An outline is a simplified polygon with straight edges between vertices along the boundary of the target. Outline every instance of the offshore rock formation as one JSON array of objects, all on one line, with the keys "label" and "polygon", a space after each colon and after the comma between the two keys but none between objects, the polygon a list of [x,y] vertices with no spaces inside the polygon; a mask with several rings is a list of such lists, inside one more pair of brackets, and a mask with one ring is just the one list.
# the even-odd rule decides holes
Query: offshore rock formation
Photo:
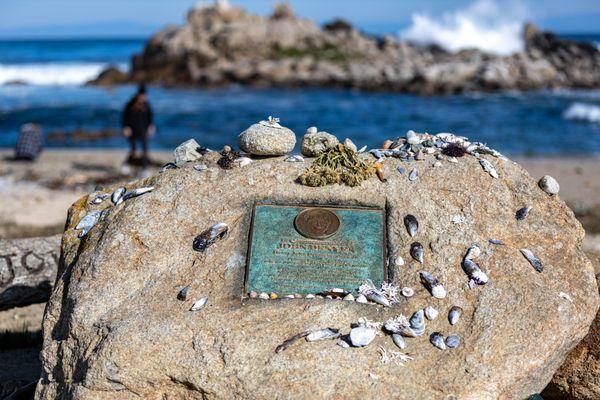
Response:
[{"label": "offshore rock formation", "polygon": [[[522,168],[510,161],[483,155],[497,170],[498,179],[489,175],[474,156],[463,156],[455,163],[428,155],[419,162],[419,178],[413,182],[397,170],[410,165],[395,158],[386,158],[382,168],[386,183],[372,177],[357,188],[341,185],[313,188],[295,182],[310,162],[284,162],[284,157],[256,159],[245,166],[227,170],[218,167],[219,152],[209,152],[202,157],[203,170],[195,169],[194,161],[126,187],[154,186],[154,191],[113,206],[110,201],[91,206],[86,196],[71,206],[64,234],[57,282],[44,316],[43,374],[36,392],[38,399],[286,398],[521,399],[544,388],[569,351],[585,336],[598,308],[598,293],[593,268],[581,249],[584,230],[559,195],[548,196]],[[391,264],[396,287],[414,287],[414,295],[390,307],[337,300],[304,298],[269,300],[243,298],[245,263],[253,202],[266,199],[283,204],[335,204],[386,208],[388,250],[395,260],[400,256],[407,262]],[[407,315],[433,305],[444,316],[453,305],[464,309],[459,322],[451,327],[445,317],[426,322],[426,335],[406,339],[406,351],[415,359],[400,366],[380,358],[395,347],[388,335],[377,336],[365,348],[343,348],[332,341],[309,343],[302,339],[279,354],[274,350],[287,339],[307,330],[331,327],[345,335],[360,317],[380,323],[401,313]],[[414,214],[419,222],[417,237],[426,252],[424,267],[442,283],[448,295],[443,299],[434,298],[419,282],[419,265],[409,255],[412,239],[404,225],[406,213]],[[461,264],[467,249],[475,242],[482,248],[476,261],[489,276],[487,285],[470,288]],[[203,252],[193,251],[194,238],[219,222],[228,223],[229,231]],[[459,334],[460,347],[441,351],[429,344],[430,333]],[[91,210],[108,210],[84,238],[78,238],[77,223]],[[522,247],[532,249],[544,265],[543,272],[537,272],[519,251]],[[533,206],[527,218],[517,222],[514,212],[525,204]],[[191,304],[207,296],[209,301],[198,311],[190,311]],[[177,298],[182,288],[189,286],[185,301]],[[490,237],[501,239],[505,245],[489,244]]]},{"label": "offshore rock formation", "polygon": [[315,86],[322,87],[341,87],[408,92],[422,94],[448,94],[468,91],[523,90],[566,87],[571,88],[600,88],[600,52],[592,45],[561,39],[550,33],[541,32],[531,24],[524,27],[525,50],[509,56],[498,56],[473,49],[450,53],[436,46],[420,46],[402,41],[392,36],[374,37],[360,32],[345,21],[337,20],[321,28],[309,20],[296,17],[288,6],[280,4],[269,18],[250,14],[220,1],[214,5],[195,8],[187,14],[187,24],[183,26],[170,26],[155,34],[146,45],[142,53],[133,57],[131,73],[125,76],[112,68],[99,76],[95,83],[104,84],[121,83],[125,81],[143,81],[156,84],[211,87],[232,84],[275,87]]}]

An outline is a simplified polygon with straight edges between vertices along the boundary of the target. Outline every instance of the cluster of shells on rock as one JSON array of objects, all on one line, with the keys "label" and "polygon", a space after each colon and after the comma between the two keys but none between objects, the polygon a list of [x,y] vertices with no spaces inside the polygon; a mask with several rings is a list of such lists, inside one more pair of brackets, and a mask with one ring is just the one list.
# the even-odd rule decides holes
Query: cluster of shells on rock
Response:
[{"label": "cluster of shells on rock", "polygon": [[[127,200],[137,197],[154,190],[154,186],[148,186],[146,187],[139,187],[128,190],[124,187],[119,187],[111,194],[100,191],[92,194],[88,204],[95,206],[101,205],[109,198],[111,199],[112,205],[117,206]],[[80,231],[77,237],[81,238],[88,234],[91,229],[101,220],[103,220],[110,210],[111,205],[109,205],[101,210],[91,210],[76,224],[75,229]]]}]

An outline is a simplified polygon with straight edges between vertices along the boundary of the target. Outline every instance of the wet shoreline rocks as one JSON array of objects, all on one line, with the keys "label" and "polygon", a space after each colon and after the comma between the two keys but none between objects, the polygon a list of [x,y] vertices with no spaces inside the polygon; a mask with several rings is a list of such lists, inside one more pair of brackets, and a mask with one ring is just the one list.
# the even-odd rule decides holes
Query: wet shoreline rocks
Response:
[{"label": "wet shoreline rocks", "polygon": [[320,27],[312,21],[295,16],[289,8],[283,15],[276,11],[269,18],[250,14],[239,8],[218,3],[190,9],[184,26],[170,26],[156,33],[147,43],[143,51],[133,57],[130,72],[123,73],[111,67],[99,75],[95,82],[102,85],[129,82],[144,82],[168,86],[216,87],[235,84],[259,87],[309,87],[354,88],[368,90],[401,92],[425,95],[442,95],[476,91],[529,90],[564,88],[600,88],[600,52],[593,45],[560,38],[549,32],[542,32],[532,25],[526,25],[523,30],[524,50],[511,55],[501,56],[473,49],[452,53],[433,45],[425,46],[401,40],[391,35],[380,37],[365,34],[346,22],[333,23]]},{"label": "wet shoreline rocks", "polygon": [[[600,303],[593,268],[582,251],[583,230],[559,195],[548,196],[520,166],[481,144],[449,134],[416,134],[393,140],[377,160],[372,153],[355,154],[363,163],[379,163],[385,182],[371,175],[356,188],[338,183],[316,188],[298,183],[298,177],[309,165],[308,161],[285,162],[285,157],[253,157],[251,162],[225,170],[218,164],[223,152],[210,151],[202,156],[202,170],[192,161],[125,186],[125,193],[141,188],[154,189],[117,204],[108,199],[95,204],[86,196],[71,206],[63,238],[58,280],[47,307],[44,322],[43,376],[37,389],[38,399],[52,399],[60,395],[74,399],[147,397],[264,398],[328,398],[333,393],[345,398],[362,397],[421,399],[444,397],[488,399],[524,398],[543,389],[570,350],[585,336]],[[354,302],[339,298],[291,297],[287,294],[245,294],[244,279],[253,203],[266,200],[285,205],[312,204],[375,207],[386,210],[386,246],[391,263],[389,285],[363,288]],[[342,334],[341,340],[297,341],[283,351],[275,352],[287,340],[330,327],[329,338]],[[489,278],[485,284],[471,284],[462,263],[470,259]],[[467,153],[458,157],[424,151],[438,146],[461,143]],[[95,210],[103,215],[81,238],[76,228],[80,221]],[[422,285],[419,272],[426,271],[444,288],[445,296],[432,296],[433,279]],[[543,265],[543,272],[536,271],[519,249],[530,249]],[[389,328],[416,336],[395,339],[380,327],[391,319]],[[342,345],[358,320],[360,329],[354,333],[358,348]],[[423,264],[410,256],[416,240],[424,251]],[[527,218],[517,221],[514,214],[525,205],[533,207]],[[462,310],[456,324],[451,325],[448,317],[453,306]],[[491,176],[479,163],[482,158],[491,164],[499,177]],[[410,297],[401,296],[394,288],[414,288]],[[412,361],[396,366],[390,359],[404,359],[407,351]],[[418,166],[418,179],[410,181],[407,173]],[[198,300],[207,298],[196,311],[189,311]],[[189,294],[181,301],[180,290],[189,286]],[[438,349],[429,341],[433,335]]]}]

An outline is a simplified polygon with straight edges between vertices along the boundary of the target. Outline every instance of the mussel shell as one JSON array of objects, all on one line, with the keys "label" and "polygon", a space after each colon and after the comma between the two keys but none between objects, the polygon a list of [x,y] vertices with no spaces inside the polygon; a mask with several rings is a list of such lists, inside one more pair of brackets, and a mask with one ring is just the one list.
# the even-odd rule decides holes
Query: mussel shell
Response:
[{"label": "mussel shell", "polygon": [[399,334],[395,333],[393,334],[392,335],[392,339],[394,343],[397,346],[401,349],[405,349],[406,345],[406,343],[403,336]]},{"label": "mussel shell", "polygon": [[417,234],[418,228],[419,226],[418,221],[414,215],[409,214],[404,217],[404,223],[407,230],[410,236],[413,237]]},{"label": "mussel shell", "polygon": [[527,217],[532,207],[528,205],[518,210],[517,211],[515,215],[517,220],[523,220]]},{"label": "mussel shell", "polygon": [[411,257],[422,264],[424,261],[424,249],[421,243],[417,242],[415,242],[411,244],[410,253]]},{"label": "mussel shell", "polygon": [[433,332],[430,336],[430,342],[436,347],[442,350],[446,350],[446,345],[443,336],[440,332]]},{"label": "mussel shell", "polygon": [[450,310],[448,316],[448,320],[451,325],[455,325],[458,321],[463,313],[463,309],[461,307],[457,306],[453,306]]},{"label": "mussel shell", "polygon": [[541,262],[534,254],[531,250],[527,249],[520,249],[520,250],[523,255],[529,262],[534,268],[536,271],[541,273],[543,270],[543,266]]},{"label": "mussel shell", "polygon": [[449,348],[455,348],[459,347],[461,340],[459,336],[455,334],[450,334],[452,335],[447,336],[445,340],[445,345]]}]

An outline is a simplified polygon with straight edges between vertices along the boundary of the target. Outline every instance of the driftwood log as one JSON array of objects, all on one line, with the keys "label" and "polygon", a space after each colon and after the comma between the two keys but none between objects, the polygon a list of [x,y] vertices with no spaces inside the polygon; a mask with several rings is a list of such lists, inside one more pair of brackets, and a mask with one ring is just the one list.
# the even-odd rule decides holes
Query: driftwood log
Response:
[{"label": "driftwood log", "polygon": [[61,235],[56,236],[21,239],[0,239],[0,311],[47,301],[55,281],[59,260]]}]

